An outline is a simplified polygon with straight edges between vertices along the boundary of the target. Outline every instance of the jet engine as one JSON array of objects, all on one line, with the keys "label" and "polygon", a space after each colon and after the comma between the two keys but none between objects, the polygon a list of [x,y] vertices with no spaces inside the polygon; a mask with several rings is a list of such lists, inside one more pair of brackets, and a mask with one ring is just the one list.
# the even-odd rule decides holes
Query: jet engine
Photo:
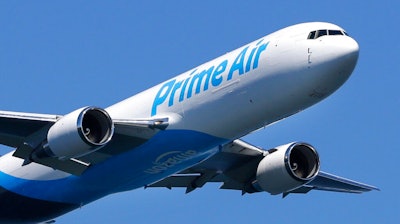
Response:
[{"label": "jet engine", "polygon": [[315,149],[309,144],[296,142],[276,147],[275,149],[269,150],[270,154],[267,154],[261,161],[258,166],[256,176],[256,180],[253,185],[257,189],[268,192],[274,195],[290,191],[301,186],[315,178],[318,174],[320,168],[319,157]]},{"label": "jet engine", "polygon": [[62,159],[78,158],[95,151],[99,149],[110,141],[113,135],[114,129],[113,121],[106,111],[102,109],[94,107],[85,107],[74,111],[64,116],[55,123],[49,130],[47,134],[47,140],[48,144],[44,147],[44,151],[48,156],[55,157]]}]

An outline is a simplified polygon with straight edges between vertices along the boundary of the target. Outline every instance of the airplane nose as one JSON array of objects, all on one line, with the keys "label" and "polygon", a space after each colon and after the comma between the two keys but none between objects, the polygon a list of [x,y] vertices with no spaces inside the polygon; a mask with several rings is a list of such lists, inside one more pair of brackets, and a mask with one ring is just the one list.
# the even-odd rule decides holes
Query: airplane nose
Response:
[{"label": "airplane nose", "polygon": [[342,41],[342,46],[338,47],[338,56],[341,70],[338,72],[346,79],[351,75],[357,63],[359,55],[359,46],[357,42],[352,38],[348,37],[345,37],[345,40]]},{"label": "airplane nose", "polygon": [[359,46],[358,44],[354,39],[350,38],[349,41],[348,45],[347,43],[348,47],[347,45],[349,53],[350,54],[355,54],[358,58],[359,50]]},{"label": "airplane nose", "polygon": [[345,36],[339,41],[332,42],[332,51],[330,52],[334,52],[331,56],[333,61],[337,61],[338,64],[344,73],[348,73],[348,75],[350,75],[355,67],[356,64],[358,59],[359,53],[359,46],[358,44],[353,38]]},{"label": "airplane nose", "polygon": [[348,36],[339,36],[341,37],[336,37],[325,40],[325,45],[322,45],[320,50],[321,61],[324,66],[325,74],[337,80],[337,82],[343,82],[349,78],[353,71],[357,63],[358,58],[359,54],[359,46],[357,42],[352,38]]},{"label": "airplane nose", "polygon": [[354,67],[358,59],[359,53],[359,46],[357,42],[352,38],[347,38],[345,39],[347,40],[343,41],[343,45],[339,51],[340,57],[342,57],[348,60],[350,64],[354,63],[353,67]]},{"label": "airplane nose", "polygon": [[322,98],[328,96],[345,83],[352,73],[357,63],[359,52],[359,45],[354,39],[348,36],[329,36],[316,44],[311,50],[311,65],[309,65],[310,71],[316,76],[312,76],[314,80],[317,80],[316,85],[312,87],[313,93],[309,96]]}]

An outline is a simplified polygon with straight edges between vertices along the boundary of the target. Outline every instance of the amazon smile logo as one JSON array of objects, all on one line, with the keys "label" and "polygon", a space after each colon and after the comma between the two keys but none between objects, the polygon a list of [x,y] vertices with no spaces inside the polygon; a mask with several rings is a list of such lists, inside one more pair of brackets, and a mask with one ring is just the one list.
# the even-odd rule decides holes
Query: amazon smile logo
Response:
[{"label": "amazon smile logo", "polygon": [[194,150],[189,150],[185,151],[171,151],[163,154],[156,158],[157,159],[153,162],[153,166],[150,168],[145,170],[144,172],[150,174],[156,174],[160,173],[181,163],[189,159],[197,154],[198,153]]}]

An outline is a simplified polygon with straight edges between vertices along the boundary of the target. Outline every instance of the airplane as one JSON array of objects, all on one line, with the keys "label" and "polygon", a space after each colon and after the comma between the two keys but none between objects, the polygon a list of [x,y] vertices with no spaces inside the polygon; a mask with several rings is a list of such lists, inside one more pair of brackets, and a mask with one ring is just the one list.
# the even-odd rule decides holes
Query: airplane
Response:
[{"label": "airplane", "polygon": [[379,189],[373,186],[340,177],[320,170],[320,160],[316,149],[310,144],[303,142],[293,142],[268,149],[260,148],[240,139],[253,131],[263,128],[301,111],[323,100],[345,83],[355,68],[359,53],[358,43],[339,26],[324,22],[309,22],[290,26],[263,37],[107,108],[86,106],[65,115],[57,115],[0,111],[0,144],[12,147],[12,151],[0,157],[0,221],[7,223],[27,223],[54,222],[55,218],[111,194],[141,188],[164,187],[168,188],[183,187],[188,193],[210,182],[221,183],[221,189],[237,190],[243,194],[261,192],[285,196],[296,193],[305,193],[314,190],[355,193],[361,193]]}]

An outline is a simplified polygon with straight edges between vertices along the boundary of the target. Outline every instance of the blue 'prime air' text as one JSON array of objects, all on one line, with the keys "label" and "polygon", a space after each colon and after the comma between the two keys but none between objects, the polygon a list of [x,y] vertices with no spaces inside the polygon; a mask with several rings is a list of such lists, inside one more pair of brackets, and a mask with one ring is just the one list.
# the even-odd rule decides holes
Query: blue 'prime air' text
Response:
[{"label": "blue 'prime air' text", "polygon": [[[214,65],[202,71],[193,70],[187,78],[178,81],[173,79],[163,84],[156,95],[152,107],[151,116],[157,115],[157,107],[167,102],[169,107],[174,105],[175,97],[177,97],[179,102],[183,101],[191,98],[193,94],[198,94],[202,91],[207,91],[210,86],[217,87],[221,85],[222,83],[230,81],[235,73],[242,75],[257,68],[258,66],[261,53],[265,51],[269,42],[263,44],[263,40],[261,40],[254,46],[245,46],[237,56],[231,65],[227,59],[224,60],[217,65]],[[248,51],[249,47],[252,50]]]}]

